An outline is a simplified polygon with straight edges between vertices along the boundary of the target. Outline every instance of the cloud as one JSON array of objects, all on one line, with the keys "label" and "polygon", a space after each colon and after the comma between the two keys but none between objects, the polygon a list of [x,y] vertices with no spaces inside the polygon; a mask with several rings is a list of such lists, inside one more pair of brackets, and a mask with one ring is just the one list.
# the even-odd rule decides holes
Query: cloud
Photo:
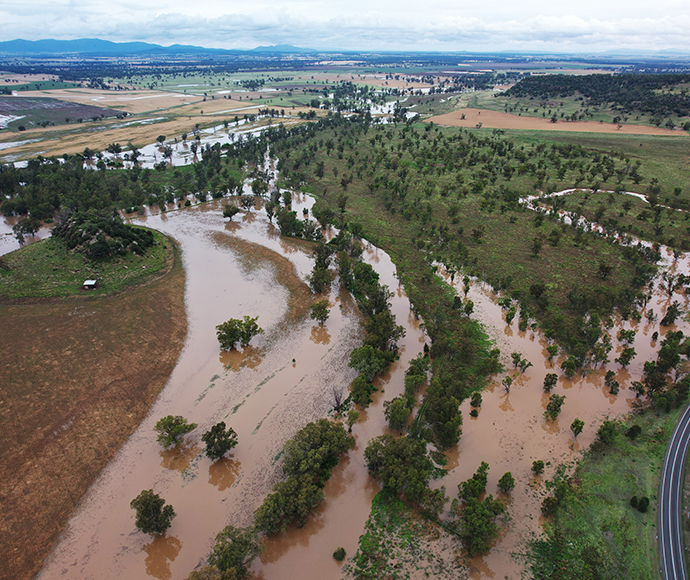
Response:
[{"label": "cloud", "polygon": [[[557,15],[538,13],[522,17],[503,17],[500,10],[476,16],[476,10],[450,9],[442,2],[436,2],[437,9],[420,10],[418,5],[400,4],[400,10],[393,10],[393,3],[369,6],[357,0],[348,12],[333,13],[327,5],[309,1],[280,5],[260,0],[238,12],[213,16],[186,13],[174,2],[164,4],[154,1],[139,10],[133,0],[124,0],[112,9],[108,3],[94,3],[90,0],[52,0],[43,4],[38,12],[34,3],[29,11],[26,4],[4,4],[0,12],[0,39],[7,40],[19,37],[28,39],[97,37],[120,42],[138,40],[168,45],[175,43],[221,48],[251,48],[258,45],[291,44],[323,49],[364,50],[511,50],[596,51],[620,48],[641,49],[676,49],[690,52],[690,16],[679,14],[636,16],[606,18],[606,10],[597,19],[574,14]],[[203,8],[208,12],[219,12],[228,4],[211,1]]]}]

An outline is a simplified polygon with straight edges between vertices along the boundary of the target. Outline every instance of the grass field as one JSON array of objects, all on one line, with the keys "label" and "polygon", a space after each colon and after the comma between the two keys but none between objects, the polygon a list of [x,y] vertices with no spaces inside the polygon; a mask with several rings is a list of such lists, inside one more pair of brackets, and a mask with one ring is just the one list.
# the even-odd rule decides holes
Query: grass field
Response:
[{"label": "grass field", "polygon": [[[144,283],[153,276],[159,275],[168,267],[171,258],[169,245],[170,241],[159,233],[154,231],[155,242],[145,255],[139,256],[129,252],[125,256],[102,261],[93,261],[76,252],[68,252],[60,242],[51,238],[24,247],[1,258],[0,279],[0,301],[17,300],[32,298],[50,298],[88,295],[92,297],[111,294],[122,291],[129,287]],[[100,284],[99,288],[86,292],[81,288],[85,279],[98,279]]]},{"label": "grass field", "polygon": [[[532,572],[536,578],[572,579],[593,578],[624,578],[632,580],[644,580],[660,578],[658,549],[656,537],[658,485],[667,444],[680,411],[667,415],[648,411],[640,416],[631,416],[619,426],[615,441],[604,448],[595,443],[594,450],[586,454],[571,479],[569,489],[552,521],[546,525],[546,536],[532,544]],[[651,503],[647,513],[641,513],[630,505],[631,496],[648,497]],[[623,434],[634,423],[642,428],[641,435],[634,441]]]},{"label": "grass field", "polygon": [[143,418],[174,368],[186,334],[184,299],[184,273],[175,248],[168,241],[169,272],[149,283],[115,295],[93,296],[81,300],[72,298],[2,306],[0,312],[0,398],[2,402],[0,409],[5,444],[0,451],[0,510],[3,514],[0,530],[3,540],[0,546],[0,578],[7,580],[30,579],[37,572],[73,511],[92,482]]}]

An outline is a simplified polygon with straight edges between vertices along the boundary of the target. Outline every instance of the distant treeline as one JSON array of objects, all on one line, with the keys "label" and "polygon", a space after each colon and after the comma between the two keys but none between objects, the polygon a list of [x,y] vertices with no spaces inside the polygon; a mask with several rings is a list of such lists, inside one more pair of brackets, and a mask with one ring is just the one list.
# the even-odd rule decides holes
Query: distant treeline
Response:
[{"label": "distant treeline", "polygon": [[556,75],[532,76],[524,79],[505,92],[505,96],[522,98],[527,97],[546,99],[554,99],[581,96],[589,101],[585,105],[592,106],[610,104],[623,112],[632,113],[636,111],[662,116],[675,115],[682,117],[690,115],[690,95],[687,88],[677,88],[690,81],[690,74],[662,74],[658,75],[636,74],[607,75],[603,74],[582,75],[584,76]]}]

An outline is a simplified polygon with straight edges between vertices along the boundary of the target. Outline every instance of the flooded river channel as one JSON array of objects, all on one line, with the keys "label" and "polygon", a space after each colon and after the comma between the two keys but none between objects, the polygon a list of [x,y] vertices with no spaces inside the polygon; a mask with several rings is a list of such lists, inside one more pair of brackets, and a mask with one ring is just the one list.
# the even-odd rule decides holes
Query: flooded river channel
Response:
[{"label": "flooded river channel", "polygon": [[[347,366],[350,352],[362,339],[355,302],[334,284],[329,297],[331,318],[321,327],[307,317],[313,297],[305,281],[312,267],[309,244],[281,237],[262,209],[236,215],[230,222],[221,216],[224,199],[177,211],[137,217],[133,221],[162,231],[179,242],[187,275],[186,300],[189,333],[177,366],[151,412],[92,487],[39,576],[41,580],[60,578],[135,578],[182,579],[204,562],[215,536],[225,525],[249,526],[253,512],[280,477],[278,457],[284,442],[309,422],[327,415],[333,407],[333,388],[345,392],[356,373]],[[661,329],[658,322],[675,299],[686,312],[689,304],[684,293],[667,296],[658,277],[639,321],[614,317],[610,363],[569,380],[560,372],[561,356],[550,361],[546,348],[551,344],[538,330],[519,331],[517,318],[508,325],[497,295],[480,281],[472,280],[467,297],[476,305],[473,314],[501,350],[505,372],[495,376],[484,394],[478,417],[470,417],[469,399],[462,404],[464,423],[461,444],[447,453],[449,474],[433,483],[455,497],[457,484],[471,477],[483,460],[490,464],[487,492],[497,494],[497,479],[510,470],[517,482],[511,498],[506,498],[511,518],[490,554],[468,562],[471,578],[521,578],[521,567],[516,558],[532,535],[540,532],[540,504],[547,491],[544,482],[552,476],[558,463],[573,463],[593,441],[601,421],[632,411],[636,399],[630,383],[641,378],[643,363],[654,358],[665,333],[672,329],[690,333],[686,320]],[[341,461],[325,488],[326,499],[301,530],[293,529],[267,539],[265,552],[250,568],[253,579],[338,578],[342,570],[331,554],[340,545],[353,556],[378,486],[367,474],[362,452],[370,439],[387,431],[382,404],[404,392],[403,376],[409,361],[422,350],[426,338],[395,275],[395,267],[386,253],[370,245],[363,255],[393,292],[392,311],[407,333],[400,343],[402,356],[379,382],[380,390],[352,430],[358,444]],[[166,535],[155,539],[136,531],[129,503],[144,488],[158,492],[178,513]],[[246,315],[255,316],[265,332],[242,351],[221,352],[215,334],[216,324]],[[154,423],[167,414],[180,415],[199,425],[181,449],[163,451],[153,430]],[[239,444],[227,458],[213,463],[202,454],[201,434],[221,420],[237,431]],[[567,398],[557,422],[543,419],[549,395],[542,390],[546,373],[560,375],[554,392]],[[620,329],[634,329],[636,356],[626,370],[613,361],[624,348],[616,338]],[[688,258],[662,247],[663,271],[689,274]],[[603,382],[606,370],[615,370],[621,391],[613,396]],[[293,208],[300,215],[313,204],[312,198],[293,193]],[[509,354],[518,352],[533,365],[522,373],[514,368]],[[575,417],[585,422],[584,430],[575,441],[569,427]],[[531,462],[541,459],[548,465],[542,477],[533,476]],[[506,374],[517,375],[508,393],[501,383]],[[456,291],[463,296],[462,276],[454,277]],[[451,278],[442,270],[438,273],[451,285]]]},{"label": "flooded river channel", "polygon": [[[38,578],[185,578],[209,553],[214,536],[226,525],[250,525],[253,513],[279,478],[277,458],[284,442],[308,422],[327,415],[333,404],[332,388],[346,391],[356,372],[347,366],[350,351],[361,343],[361,332],[356,307],[348,294],[340,294],[335,284],[330,297],[330,318],[322,328],[305,315],[313,298],[304,281],[312,266],[307,243],[282,238],[262,210],[236,216],[230,223],[221,216],[223,200],[175,212],[139,218],[135,221],[163,231],[179,242],[187,275],[186,302],[189,325],[185,347],[169,382],[147,417],[90,490]],[[256,578],[293,578],[303,576],[307,560],[310,577],[337,578],[340,567],[331,554],[340,545],[353,555],[378,486],[368,477],[362,454],[368,440],[385,431],[382,402],[401,393],[407,362],[422,350],[425,338],[394,275],[395,268],[385,253],[370,246],[363,256],[379,272],[381,281],[394,291],[392,311],[407,331],[401,343],[401,357],[380,382],[381,391],[353,429],[358,445],[339,464],[325,488],[326,500],[301,530],[292,529],[269,539],[266,550],[251,568]],[[166,536],[154,539],[137,531],[129,503],[143,489],[154,488],[178,513]],[[252,340],[250,348],[229,353],[220,351],[214,327],[227,319],[256,315],[265,334]],[[239,444],[227,459],[213,463],[202,454],[201,434],[222,419],[238,433]],[[167,414],[182,415],[199,425],[181,450],[162,450],[152,426]],[[296,195],[292,206],[300,215],[314,200]]]}]

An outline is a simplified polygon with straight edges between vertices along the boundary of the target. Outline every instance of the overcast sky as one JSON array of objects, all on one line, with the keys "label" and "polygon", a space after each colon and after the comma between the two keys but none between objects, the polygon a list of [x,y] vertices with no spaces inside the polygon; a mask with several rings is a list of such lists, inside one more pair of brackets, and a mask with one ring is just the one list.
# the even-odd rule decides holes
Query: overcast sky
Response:
[{"label": "overcast sky", "polygon": [[262,45],[286,44],[321,49],[364,50],[402,50],[481,51],[510,50],[575,52],[595,52],[611,50],[667,50],[690,54],[690,0],[577,0],[573,1],[497,0],[490,2],[459,0],[362,0],[338,1],[300,0],[285,2],[278,0],[227,1],[215,0],[113,0],[1,0],[0,5],[0,40],[53,38],[64,39],[96,37],[117,42],[143,41],[166,45],[177,43],[222,48],[252,48]]}]

